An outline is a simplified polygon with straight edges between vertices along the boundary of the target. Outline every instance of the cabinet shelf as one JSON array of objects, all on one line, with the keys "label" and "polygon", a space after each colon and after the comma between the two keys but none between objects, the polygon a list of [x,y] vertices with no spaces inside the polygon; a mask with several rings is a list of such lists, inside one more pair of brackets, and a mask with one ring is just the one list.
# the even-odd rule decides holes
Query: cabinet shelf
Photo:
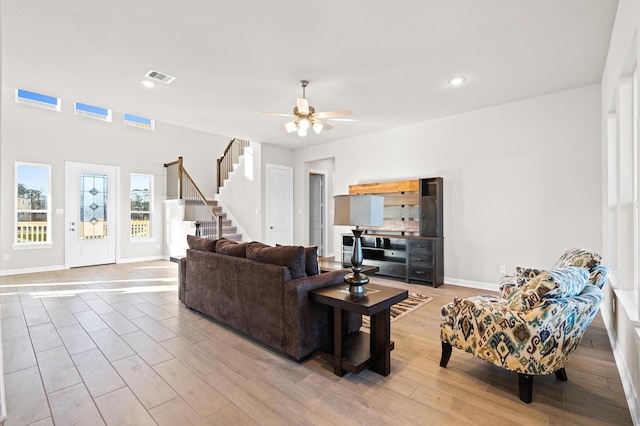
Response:
[{"label": "cabinet shelf", "polygon": [[[444,278],[443,265],[443,181],[440,177],[401,181],[350,185],[349,194],[375,194],[384,196],[384,225],[380,227],[361,227],[365,232],[361,238],[364,264],[380,267],[378,274],[403,279],[408,282],[415,282],[429,284],[437,287],[443,283]],[[345,267],[350,267],[353,243],[353,234],[344,234],[342,244],[342,260]]]}]

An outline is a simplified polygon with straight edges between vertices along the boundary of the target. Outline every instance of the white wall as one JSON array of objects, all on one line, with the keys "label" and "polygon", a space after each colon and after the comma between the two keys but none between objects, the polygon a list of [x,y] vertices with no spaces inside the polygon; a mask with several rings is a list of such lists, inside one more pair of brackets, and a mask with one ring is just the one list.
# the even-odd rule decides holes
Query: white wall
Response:
[{"label": "white wall", "polygon": [[[624,192],[626,196],[630,192],[621,190],[626,186],[630,185],[633,179],[631,170],[623,170],[622,161],[628,166],[631,162],[628,153],[623,151],[619,155],[624,158],[616,158],[615,148],[610,151],[608,147],[609,131],[607,124],[609,119],[616,120],[615,115],[610,112],[613,104],[619,115],[617,127],[624,126],[620,117],[627,120],[627,126],[632,126],[631,116],[627,116],[631,108],[621,112],[617,92],[620,85],[633,72],[633,68],[640,62],[639,46],[636,40],[640,26],[640,0],[619,0],[616,18],[610,42],[609,50],[601,84],[601,109],[600,114],[601,132],[602,171],[601,186],[602,198],[601,209],[604,218],[602,222],[601,231],[603,235],[604,255],[603,263],[611,265],[612,272],[610,282],[605,289],[605,300],[601,309],[609,334],[613,350],[635,424],[640,424],[640,364],[637,359],[640,346],[639,295],[633,291],[633,259],[627,260],[633,257],[633,215],[631,203],[626,200],[620,200],[618,195]],[[612,137],[613,145],[619,146],[623,138],[613,130]],[[609,171],[609,163],[613,167]],[[631,132],[627,129],[628,137]]]},{"label": "white wall", "polygon": [[[216,159],[224,149],[230,138],[206,133],[157,122],[155,132],[122,125],[122,113],[114,111],[112,124],[73,115],[73,99],[63,98],[62,112],[54,112],[14,103],[14,88],[3,87],[0,139],[0,230],[1,234],[0,255],[9,255],[10,261],[0,260],[1,273],[62,268],[64,264],[64,215],[52,214],[52,248],[32,250],[13,250],[15,161],[50,164],[52,168],[51,208],[53,212],[64,207],[65,161],[82,162],[120,166],[119,202],[120,238],[120,261],[158,257],[163,255],[162,203],[164,194],[164,163],[176,160],[181,155],[184,159],[184,165],[206,195],[213,198],[216,186]],[[151,174],[155,176],[154,210],[156,214],[153,242],[129,243],[128,234],[129,173]]]},{"label": "white wall", "polygon": [[261,187],[262,189],[261,160],[262,144],[252,143],[245,150],[238,163],[221,188],[217,199],[224,208],[234,225],[243,236],[242,240],[249,241],[261,240],[262,228]]},{"label": "white wall", "polygon": [[[509,270],[519,265],[550,266],[567,248],[578,246],[600,251],[602,247],[601,229],[599,86],[593,85],[572,90],[335,142],[327,145],[311,146],[297,152],[297,169],[304,170],[304,163],[331,157],[335,158],[334,194],[346,194],[350,184],[439,176],[444,177],[445,282],[465,284],[484,283],[497,288],[499,265],[507,265]],[[304,243],[305,215],[296,215],[296,240]],[[342,226],[334,229],[334,252],[340,254],[340,232],[346,232]],[[306,210],[305,198],[296,192],[295,209]]]}]

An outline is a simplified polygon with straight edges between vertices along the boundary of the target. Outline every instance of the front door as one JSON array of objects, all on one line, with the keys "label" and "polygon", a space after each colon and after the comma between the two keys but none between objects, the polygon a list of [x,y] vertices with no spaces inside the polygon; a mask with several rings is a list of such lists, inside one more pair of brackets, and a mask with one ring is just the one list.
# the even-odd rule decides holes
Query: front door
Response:
[{"label": "front door", "polygon": [[291,245],[293,242],[293,169],[289,167],[276,165],[268,164],[267,169],[267,244],[276,245],[274,244]]},{"label": "front door", "polygon": [[66,223],[65,262],[65,267],[76,267],[102,264],[115,263],[116,259],[117,224],[117,188],[119,172],[119,168],[111,166],[66,162],[66,191],[65,200],[66,208],[65,219]]}]

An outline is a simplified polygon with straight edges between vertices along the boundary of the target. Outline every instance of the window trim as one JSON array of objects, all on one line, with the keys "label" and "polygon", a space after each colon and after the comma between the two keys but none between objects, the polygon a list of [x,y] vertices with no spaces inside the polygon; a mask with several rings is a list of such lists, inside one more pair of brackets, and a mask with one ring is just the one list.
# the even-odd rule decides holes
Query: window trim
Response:
[{"label": "window trim", "polygon": [[[129,186],[129,233],[128,238],[130,243],[150,242],[155,240],[154,223],[154,175],[145,173],[130,173]],[[135,210],[131,210],[131,193],[132,189],[131,184],[131,179],[135,176],[145,177],[149,178],[149,211]],[[132,221],[131,217],[133,213],[149,213],[149,229],[150,237],[133,237],[131,234],[131,227]]]},{"label": "window trim", "polygon": [[[14,196],[13,223],[14,223],[12,247],[14,250],[52,248],[53,244],[52,213],[52,166],[48,164],[28,162],[16,161],[14,171]],[[35,210],[37,212],[46,212],[47,216],[46,224],[47,228],[45,241],[37,242],[18,242],[18,236],[17,232],[18,226],[18,216],[19,210],[17,201],[18,199],[18,170],[20,166],[44,167],[47,171],[47,206],[46,210]],[[29,209],[30,213],[34,211],[33,209]]]}]

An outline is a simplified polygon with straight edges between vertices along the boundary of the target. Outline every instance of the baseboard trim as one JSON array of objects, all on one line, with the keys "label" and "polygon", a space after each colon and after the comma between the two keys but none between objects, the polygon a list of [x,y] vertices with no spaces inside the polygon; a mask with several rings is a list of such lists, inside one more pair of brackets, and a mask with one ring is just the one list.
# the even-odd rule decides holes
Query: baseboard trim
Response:
[{"label": "baseboard trim", "polygon": [[460,286],[475,288],[490,291],[499,291],[499,284],[480,282],[476,281],[456,279],[457,278],[444,277],[444,283],[453,285]]},{"label": "baseboard trim", "polygon": [[51,266],[39,267],[16,269],[0,270],[0,276],[17,275],[22,274],[42,272],[48,272],[62,270],[66,269],[64,265],[53,265]]},{"label": "baseboard trim", "polygon": [[640,425],[640,402],[638,395],[630,378],[631,375],[623,355],[620,352],[617,336],[611,320],[602,309],[600,311],[602,316],[612,349],[615,361],[620,375],[621,381],[625,394],[629,408],[630,413],[634,425]]},{"label": "baseboard trim", "polygon": [[[66,269],[64,265],[51,265],[53,266],[37,267],[16,269],[12,269],[0,270],[0,276],[5,276],[25,274],[29,273],[48,272],[57,271]],[[170,260],[167,256],[161,255],[153,256],[122,259],[117,259],[116,263],[131,263],[148,261],[159,260],[164,260],[162,259]]]},{"label": "baseboard trim", "polygon": [[118,259],[116,263],[120,264],[131,263],[150,261],[157,260],[169,260],[169,257],[162,255],[158,255],[156,256],[140,257],[136,258]]}]

